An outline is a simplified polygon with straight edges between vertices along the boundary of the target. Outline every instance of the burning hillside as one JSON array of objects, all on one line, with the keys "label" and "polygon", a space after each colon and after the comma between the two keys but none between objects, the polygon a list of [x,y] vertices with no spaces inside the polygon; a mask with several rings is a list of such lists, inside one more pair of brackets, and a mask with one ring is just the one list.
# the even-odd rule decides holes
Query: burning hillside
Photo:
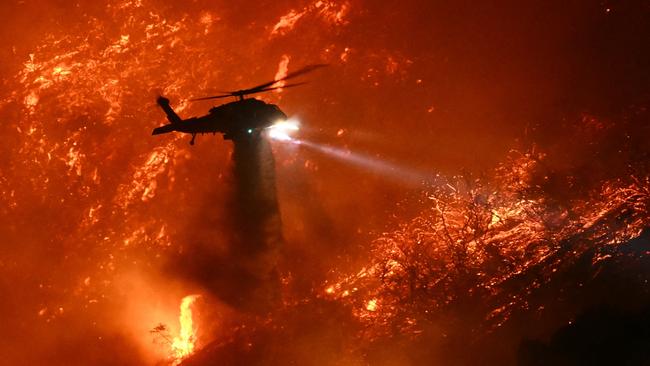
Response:
[{"label": "burning hillside", "polygon": [[[75,1],[19,0],[0,3],[5,19],[0,27],[0,301],[0,365],[116,365],[297,364],[319,365],[534,364],[534,360],[562,361],[573,348],[610,349],[569,343],[566,334],[617,334],[613,326],[584,331],[599,324],[636,324],[638,330],[612,343],[612,354],[644,359],[634,346],[644,341],[648,286],[650,56],[647,51],[650,11],[645,1],[507,2],[496,4],[417,1],[313,0],[240,3],[220,1],[165,2],[156,0]],[[290,118],[296,136],[276,132],[271,138],[237,145],[218,136],[199,135],[191,147],[189,135],[173,134],[151,137],[152,129],[166,123],[155,99],[164,94],[182,118],[205,115],[217,103],[189,100],[282,78],[309,64],[330,65],[295,82],[308,84],[253,96],[279,106]]]},{"label": "burning hillside", "polygon": [[[477,362],[508,362],[508,349],[515,350],[522,336],[534,337],[556,328],[590,306],[605,304],[633,309],[643,308],[650,298],[648,260],[650,253],[650,214],[650,177],[646,175],[606,182],[599,188],[562,206],[550,205],[548,197],[535,192],[533,176],[539,171],[544,155],[513,153],[507,163],[501,165],[492,179],[453,178],[448,184],[428,190],[423,198],[423,211],[409,222],[375,240],[366,263],[357,273],[340,277],[303,297],[288,296],[283,307],[264,320],[256,320],[232,332],[235,336],[208,346],[187,365],[202,365],[221,360],[229,364],[297,361],[310,364],[421,364],[435,361],[447,364],[473,364]],[[326,355],[304,355],[293,349],[281,349],[284,342],[305,347],[304,342],[315,342],[308,347],[322,347]],[[618,354],[608,359],[641,362],[648,354]],[[550,325],[530,324],[528,330],[512,332],[526,323],[550,321]],[[301,330],[305,321],[320,330]],[[477,350],[480,354],[463,354],[460,348]],[[612,345],[612,355],[622,351]],[[342,338],[332,340],[333,332]]]}]

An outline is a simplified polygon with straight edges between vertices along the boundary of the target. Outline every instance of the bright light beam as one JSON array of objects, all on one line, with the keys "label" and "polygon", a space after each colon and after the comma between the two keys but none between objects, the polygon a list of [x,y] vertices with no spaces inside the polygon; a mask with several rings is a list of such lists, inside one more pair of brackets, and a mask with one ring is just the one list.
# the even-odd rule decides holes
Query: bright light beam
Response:
[{"label": "bright light beam", "polygon": [[296,119],[293,118],[282,121],[278,121],[266,129],[269,137],[273,140],[281,142],[286,142],[307,147],[331,157],[350,163],[356,166],[368,169],[401,184],[407,183],[411,185],[434,184],[444,183],[445,179],[438,174],[435,175],[400,166],[374,157],[308,141],[295,138],[292,135],[300,129],[299,123]]},{"label": "bright light beam", "polygon": [[295,142],[291,135],[299,130],[299,122],[295,119],[291,118],[283,121],[276,122],[271,126],[267,128],[268,135],[272,140],[290,142]]},{"label": "bright light beam", "polygon": [[335,158],[359,167],[369,169],[378,174],[399,183],[412,185],[433,184],[439,184],[444,183],[445,179],[438,174],[429,174],[406,167],[401,166],[370,156],[336,148],[303,140],[293,140],[298,142],[302,146],[307,147],[331,157]]}]

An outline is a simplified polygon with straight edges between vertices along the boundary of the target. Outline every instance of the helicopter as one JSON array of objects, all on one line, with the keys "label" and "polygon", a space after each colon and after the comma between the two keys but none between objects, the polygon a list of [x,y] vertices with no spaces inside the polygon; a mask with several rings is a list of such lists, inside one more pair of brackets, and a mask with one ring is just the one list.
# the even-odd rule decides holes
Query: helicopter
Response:
[{"label": "helicopter", "polygon": [[291,79],[327,65],[322,63],[307,66],[288,74],[284,77],[261,84],[251,88],[228,92],[218,95],[193,99],[189,101],[197,101],[235,97],[239,100],[211,108],[207,115],[185,119],[180,118],[171,107],[169,99],[162,96],[158,97],[157,103],[164,111],[170,123],[154,129],[151,135],[156,135],[174,132],[189,133],[192,137],[189,145],[194,145],[196,134],[213,133],[211,134],[221,133],[226,140],[244,139],[258,134],[275,123],[285,121],[288,117],[277,106],[254,98],[246,98],[247,95],[279,89],[294,87],[307,83],[303,82],[283,85],[275,85],[280,82]]}]

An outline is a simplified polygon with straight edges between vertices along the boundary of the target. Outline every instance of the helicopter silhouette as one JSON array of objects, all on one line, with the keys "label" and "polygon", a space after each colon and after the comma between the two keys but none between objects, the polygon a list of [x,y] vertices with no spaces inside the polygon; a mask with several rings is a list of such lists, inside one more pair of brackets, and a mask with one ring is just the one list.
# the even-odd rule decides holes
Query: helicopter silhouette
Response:
[{"label": "helicopter silhouette", "polygon": [[169,99],[161,96],[156,101],[166,114],[169,124],[154,129],[151,135],[156,135],[174,132],[188,133],[192,135],[189,145],[193,145],[197,134],[210,133],[214,134],[219,133],[223,134],[223,138],[232,140],[248,138],[257,135],[266,128],[278,122],[286,120],[288,116],[275,105],[253,98],[244,98],[248,95],[284,88],[288,88],[307,84],[303,82],[277,86],[277,83],[293,78],[326,66],[326,64],[313,64],[288,74],[282,78],[264,83],[251,88],[228,92],[220,95],[192,99],[189,101],[195,101],[217,99],[231,97],[235,97],[239,100],[211,108],[207,115],[185,119],[180,118],[171,107]]}]

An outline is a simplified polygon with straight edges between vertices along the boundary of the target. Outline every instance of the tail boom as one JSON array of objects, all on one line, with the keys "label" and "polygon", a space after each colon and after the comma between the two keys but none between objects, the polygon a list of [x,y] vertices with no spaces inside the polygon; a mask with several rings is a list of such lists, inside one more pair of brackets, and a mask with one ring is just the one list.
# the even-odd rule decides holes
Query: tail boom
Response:
[{"label": "tail boom", "polygon": [[162,108],[166,115],[169,122],[173,124],[181,122],[182,120],[173,110],[170,106],[169,101],[167,98],[160,96],[157,100],[158,105]]},{"label": "tail boom", "polygon": [[175,131],[176,130],[174,124],[169,124],[159,127],[155,128],[152,133],[152,135],[156,135],[163,134]]}]

